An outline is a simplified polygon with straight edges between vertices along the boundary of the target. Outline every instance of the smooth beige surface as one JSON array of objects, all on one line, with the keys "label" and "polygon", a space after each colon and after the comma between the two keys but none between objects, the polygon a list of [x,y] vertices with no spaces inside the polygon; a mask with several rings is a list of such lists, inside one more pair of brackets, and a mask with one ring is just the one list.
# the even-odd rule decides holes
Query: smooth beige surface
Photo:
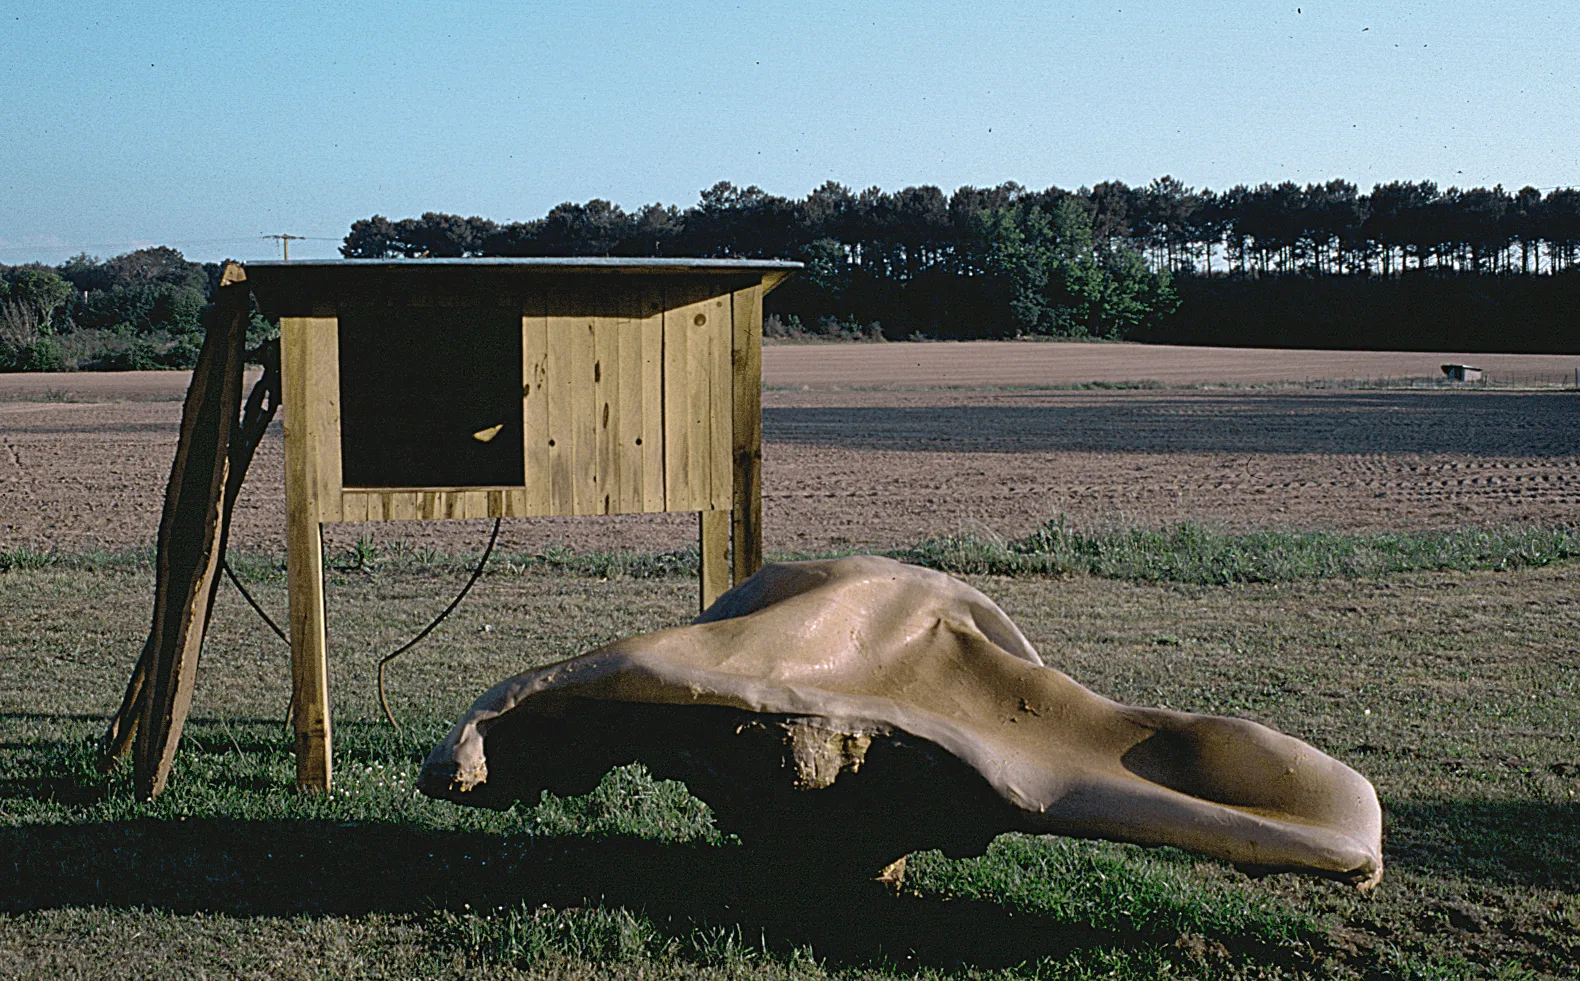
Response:
[{"label": "smooth beige surface", "polygon": [[[1370,886],[1381,877],[1381,814],[1373,788],[1361,775],[1303,742],[1248,721],[1121,705],[1094,694],[1048,666],[1004,613],[982,593],[943,574],[872,556],[770,566],[727,593],[691,625],[623,640],[599,650],[506,680],[483,695],[429,758],[422,786],[431,793],[460,800],[489,777],[483,737],[493,722],[543,692],[645,704],[704,705],[821,718],[836,728],[882,724],[929,741],[973,767],[1036,831],[1185,848],[1248,866],[1313,872]],[[943,807],[950,788],[939,787]]]}]

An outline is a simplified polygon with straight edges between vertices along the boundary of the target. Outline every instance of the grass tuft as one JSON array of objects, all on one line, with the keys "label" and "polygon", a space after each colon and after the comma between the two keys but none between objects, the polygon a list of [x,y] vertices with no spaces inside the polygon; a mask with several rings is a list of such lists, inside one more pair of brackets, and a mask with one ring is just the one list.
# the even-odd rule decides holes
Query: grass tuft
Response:
[{"label": "grass tuft", "polygon": [[908,882],[924,894],[950,895],[995,902],[1057,921],[1169,943],[1181,936],[1198,935],[1243,946],[1291,948],[1323,935],[1318,923],[1281,902],[1224,882],[1195,880],[1188,873],[1190,858],[1175,852],[1147,852],[1140,849],[1057,838],[1012,834],[999,836],[981,858],[950,861],[935,851],[914,855],[908,867]]},{"label": "grass tuft", "polygon": [[58,564],[61,560],[61,554],[53,550],[40,550],[25,546],[17,546],[0,551],[0,572],[7,572],[14,569],[23,570],[41,569]]},{"label": "grass tuft", "polygon": [[152,568],[156,552],[152,545],[112,551],[91,549],[71,552],[64,552],[54,549],[39,549],[24,545],[0,549],[0,574],[16,570],[33,570],[49,568],[60,568],[92,571],[103,570],[138,570]]},{"label": "grass tuft", "polygon": [[650,920],[619,907],[603,907],[556,909],[547,905],[531,908],[519,905],[482,913],[441,911],[435,915],[435,941],[442,946],[460,950],[477,960],[529,967],[553,959],[623,962],[663,955],[669,945]]}]

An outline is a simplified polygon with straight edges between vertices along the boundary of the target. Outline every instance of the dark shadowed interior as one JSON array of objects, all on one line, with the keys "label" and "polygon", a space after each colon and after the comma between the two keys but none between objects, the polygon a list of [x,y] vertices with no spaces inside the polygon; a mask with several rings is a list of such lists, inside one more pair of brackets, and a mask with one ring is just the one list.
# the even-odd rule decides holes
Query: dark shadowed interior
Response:
[{"label": "dark shadowed interior", "polygon": [[[519,305],[418,306],[402,303],[344,306],[339,312],[340,395],[343,482],[348,487],[522,485],[523,479],[521,314]],[[486,441],[476,438],[497,426],[501,427]]]}]

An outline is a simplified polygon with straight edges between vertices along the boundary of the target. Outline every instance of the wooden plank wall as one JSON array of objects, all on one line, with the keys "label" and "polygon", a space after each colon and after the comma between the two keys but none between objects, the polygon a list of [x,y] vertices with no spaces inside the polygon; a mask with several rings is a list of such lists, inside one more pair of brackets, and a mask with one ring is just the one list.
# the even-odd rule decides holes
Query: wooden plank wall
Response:
[{"label": "wooden plank wall", "polygon": [[728,372],[731,341],[729,295],[702,285],[666,285],[663,321],[664,367],[666,511],[697,511],[729,508],[729,431],[733,418]]},{"label": "wooden plank wall", "polygon": [[[667,283],[637,277],[623,283],[572,281],[529,292],[523,299],[522,396],[525,449],[523,483],[518,487],[347,488],[337,495],[336,508],[324,507],[324,520],[383,521],[415,519],[597,515],[671,511],[729,511],[738,507],[740,494],[734,483],[744,409],[734,390],[734,371],[760,369],[760,355],[737,350],[761,291],[755,287],[733,293],[699,281]],[[758,405],[748,392],[745,409]]]},{"label": "wooden plank wall", "polygon": [[522,298],[523,474],[519,487],[342,487],[338,323],[332,308],[282,320],[290,625],[298,787],[324,792],[331,786],[332,770],[321,552],[322,522],[613,514],[667,511],[699,511],[700,599],[703,608],[760,566],[760,285],[732,292],[699,280],[666,282],[636,278],[620,283],[569,280],[527,292]]}]

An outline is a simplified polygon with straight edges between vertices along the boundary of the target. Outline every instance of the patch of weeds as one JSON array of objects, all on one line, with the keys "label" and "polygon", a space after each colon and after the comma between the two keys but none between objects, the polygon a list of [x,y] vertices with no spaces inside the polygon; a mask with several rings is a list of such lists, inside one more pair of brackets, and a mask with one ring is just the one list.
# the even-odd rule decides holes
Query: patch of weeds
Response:
[{"label": "patch of weeds", "polygon": [[689,959],[698,963],[712,965],[725,965],[745,963],[769,959],[772,955],[765,934],[760,934],[755,941],[749,940],[739,924],[727,925],[695,925],[682,944],[682,952]]},{"label": "patch of weeds", "polygon": [[714,826],[709,806],[690,794],[684,784],[669,780],[655,780],[640,763],[612,769],[591,793],[578,797],[561,797],[547,793],[529,815],[527,828],[537,835],[619,835],[676,842],[722,843],[723,837]]},{"label": "patch of weeds", "polygon": [[753,939],[740,924],[670,923],[671,936],[647,916],[621,907],[599,905],[562,908],[520,904],[485,910],[437,911],[433,916],[428,940],[437,948],[458,951],[470,959],[525,967],[566,962],[621,964],[639,961],[687,964],[726,969],[730,973],[748,966],[778,966],[769,976],[823,976],[827,974],[808,945],[776,951],[764,932]]},{"label": "patch of weeds", "polygon": [[363,532],[354,543],[332,557],[330,564],[339,572],[360,572],[370,574],[380,571],[384,564],[383,549],[370,533]]},{"label": "patch of weeds", "polygon": [[693,576],[697,574],[699,554],[695,546],[658,553],[643,553],[620,551],[577,552],[562,546],[554,546],[537,553],[514,553],[501,558],[514,571],[544,568],[566,573],[603,579],[612,578],[657,579]]},{"label": "patch of weeds", "polygon": [[643,959],[660,952],[666,943],[652,922],[623,908],[600,907],[559,909],[543,906],[533,909],[517,906],[485,911],[440,911],[435,914],[432,939],[440,946],[459,950],[476,959],[528,967],[551,958],[561,958],[615,962]]},{"label": "patch of weeds", "polygon": [[22,393],[11,396],[8,401],[51,403],[67,403],[100,401],[98,400],[74,395],[64,390],[56,389],[46,389],[39,392]]},{"label": "patch of weeds", "polygon": [[244,552],[228,552],[225,561],[237,578],[246,581],[259,582],[283,580],[287,568],[285,555],[279,554]]},{"label": "patch of weeds", "polygon": [[28,546],[17,546],[0,550],[0,572],[60,568],[90,571],[103,570],[134,570],[152,567],[155,557],[155,548],[150,545],[114,551],[92,549],[74,552],[63,552],[53,549],[39,549]]},{"label": "patch of weeds", "polygon": [[59,564],[62,560],[61,554],[53,550],[36,549],[28,546],[17,546],[0,550],[0,572],[7,572],[14,569],[19,570],[41,569]]},{"label": "patch of weeds", "polygon": [[1106,381],[1098,380],[1071,386],[1072,390],[1087,390],[1098,391],[1121,390],[1161,390],[1166,387],[1161,381],[1150,379],[1141,379],[1122,381]]},{"label": "patch of weeds", "polygon": [[1134,529],[1089,533],[1074,530],[1060,517],[1025,538],[1006,543],[970,536],[932,538],[914,547],[890,553],[893,557],[952,573],[1005,575],[1082,573],[1116,579],[1210,585],[1379,576],[1401,572],[1509,569],[1543,566],[1580,557],[1580,533],[1568,528],[1483,530],[1471,529],[1443,532],[1356,534],[1324,532],[1263,531],[1235,534],[1216,533],[1194,523],[1181,523],[1165,530]]}]

